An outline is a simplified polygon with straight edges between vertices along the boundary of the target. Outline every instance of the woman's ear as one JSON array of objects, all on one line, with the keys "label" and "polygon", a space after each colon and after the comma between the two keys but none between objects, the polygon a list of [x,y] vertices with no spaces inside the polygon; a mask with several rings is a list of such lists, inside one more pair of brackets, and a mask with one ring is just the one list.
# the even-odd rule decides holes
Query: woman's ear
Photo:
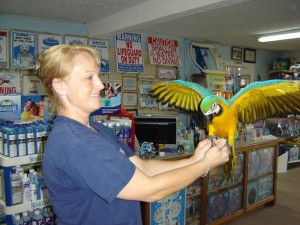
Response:
[{"label": "woman's ear", "polygon": [[61,96],[65,96],[66,95],[66,91],[64,87],[64,84],[60,79],[54,78],[52,82],[53,87],[57,93]]}]

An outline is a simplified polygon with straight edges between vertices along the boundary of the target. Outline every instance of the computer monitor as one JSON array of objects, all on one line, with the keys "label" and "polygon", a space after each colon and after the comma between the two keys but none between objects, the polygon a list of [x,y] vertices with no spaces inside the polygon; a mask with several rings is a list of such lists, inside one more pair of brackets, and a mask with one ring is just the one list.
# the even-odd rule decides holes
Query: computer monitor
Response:
[{"label": "computer monitor", "polygon": [[158,149],[159,144],[172,144],[176,145],[177,143],[177,117],[173,116],[167,116],[169,117],[161,116],[135,116],[135,133],[137,138],[140,145],[144,142],[152,142],[154,145],[155,149]]}]

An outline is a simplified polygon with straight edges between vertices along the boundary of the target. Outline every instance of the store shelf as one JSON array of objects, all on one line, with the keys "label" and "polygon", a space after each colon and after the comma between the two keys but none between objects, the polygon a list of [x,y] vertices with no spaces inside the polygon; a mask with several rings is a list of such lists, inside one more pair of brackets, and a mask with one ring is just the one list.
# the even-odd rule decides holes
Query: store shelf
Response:
[{"label": "store shelf", "polygon": [[42,162],[43,158],[43,155],[41,154],[31,154],[33,155],[29,155],[18,157],[14,157],[12,158],[1,155],[0,160],[0,166],[6,167],[10,167],[18,165],[24,165],[31,164],[35,163]]},{"label": "store shelf", "polygon": [[19,213],[30,210],[31,211],[32,211],[37,208],[42,208],[46,206],[50,206],[50,200],[48,199],[39,200],[34,202],[30,202],[11,206],[6,206],[6,202],[1,199],[0,200],[0,211],[7,215],[12,215],[18,213]]}]

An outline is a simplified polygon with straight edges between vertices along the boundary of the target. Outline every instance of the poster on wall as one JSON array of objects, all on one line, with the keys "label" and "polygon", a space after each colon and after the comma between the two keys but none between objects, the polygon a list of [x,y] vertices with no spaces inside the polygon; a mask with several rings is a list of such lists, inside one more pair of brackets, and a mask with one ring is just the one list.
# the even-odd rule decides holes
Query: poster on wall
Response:
[{"label": "poster on wall", "polygon": [[74,45],[87,45],[88,40],[87,37],[76,36],[66,35],[64,37],[64,42],[65,44]]},{"label": "poster on wall", "polygon": [[35,76],[29,75],[23,75],[22,80],[23,81],[22,88],[22,94],[25,95],[47,95],[46,91],[44,87],[44,86],[39,78]]},{"label": "poster on wall", "polygon": [[8,31],[4,30],[0,30],[0,68],[7,68],[9,67],[8,58]]},{"label": "poster on wall", "polygon": [[170,196],[158,201],[150,203],[150,225],[172,224],[181,224],[179,225],[185,224],[185,205],[186,189],[183,189],[178,192]]},{"label": "poster on wall", "polygon": [[148,49],[150,61],[150,63],[155,65],[174,66],[181,66],[181,59],[179,49],[179,42],[176,40],[162,38],[154,37],[148,37],[147,41],[148,45]]},{"label": "poster on wall", "polygon": [[91,115],[91,116],[98,115],[121,114],[121,103],[122,95],[121,97],[122,86],[120,81],[103,81],[104,87],[105,88],[100,91],[101,101],[101,108],[98,110],[94,111]]},{"label": "poster on wall", "polygon": [[39,33],[38,36],[38,54],[40,54],[44,52],[46,50],[53,46],[62,44],[62,35],[47,34],[43,33]]},{"label": "poster on wall", "polygon": [[110,71],[109,54],[109,42],[108,40],[104,40],[88,39],[88,45],[92,46],[94,48],[99,52],[101,60],[100,68],[100,72],[103,73],[111,72]]},{"label": "poster on wall", "polygon": [[131,73],[143,73],[144,71],[144,65],[143,58],[142,45],[141,36],[140,34],[126,33],[123,33],[116,35],[116,52],[117,70],[118,72]]},{"label": "poster on wall", "polygon": [[2,72],[0,74],[0,95],[6,95],[12,93],[20,93],[20,76],[22,76],[18,73]]},{"label": "poster on wall", "polygon": [[18,31],[11,31],[11,68],[22,69],[29,69],[36,65],[36,33],[32,32]]}]

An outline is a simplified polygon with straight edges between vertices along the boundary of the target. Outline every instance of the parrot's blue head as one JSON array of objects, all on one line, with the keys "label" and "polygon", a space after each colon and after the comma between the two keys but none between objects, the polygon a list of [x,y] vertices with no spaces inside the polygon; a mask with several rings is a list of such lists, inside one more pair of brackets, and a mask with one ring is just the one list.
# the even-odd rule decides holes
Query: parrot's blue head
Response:
[{"label": "parrot's blue head", "polygon": [[201,101],[200,108],[204,115],[207,116],[208,120],[211,121],[216,116],[221,114],[222,113],[222,109],[220,105],[217,102],[218,98],[219,97],[215,95],[211,95],[206,97]]}]

